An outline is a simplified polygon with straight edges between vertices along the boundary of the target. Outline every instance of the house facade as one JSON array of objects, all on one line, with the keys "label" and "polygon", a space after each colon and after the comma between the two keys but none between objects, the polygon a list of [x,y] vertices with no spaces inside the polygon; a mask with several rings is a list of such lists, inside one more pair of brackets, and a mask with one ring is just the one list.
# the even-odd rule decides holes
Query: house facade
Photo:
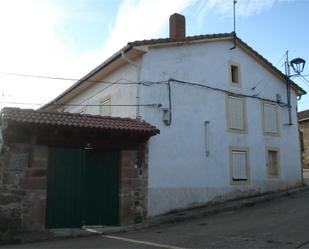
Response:
[{"label": "house facade", "polygon": [[[136,191],[130,190],[136,179],[131,179],[130,169],[122,174],[128,177],[126,192],[122,196],[131,200],[130,205],[121,209],[124,217],[131,212],[131,218],[126,224],[138,222],[146,218],[176,210],[252,195],[296,187],[302,185],[300,151],[296,110],[298,97],[306,92],[295,84],[291,82],[291,108],[287,104],[285,76],[269,62],[233,33],[193,36],[189,37],[185,35],[185,21],[183,16],[175,14],[170,17],[170,37],[165,39],[144,40],[129,43],[63,93],[40,109],[44,112],[68,112],[80,116],[106,116],[137,119],[142,123],[146,122],[156,127],[153,134],[161,133],[153,137],[145,136],[141,143],[148,148],[142,175],[144,185],[139,185]],[[93,150],[102,143],[110,149],[128,150],[122,142],[123,136],[107,139],[107,131],[96,140],[96,133],[90,136],[93,140],[89,145],[81,144],[84,149]],[[144,210],[141,219],[134,220],[135,210]],[[138,163],[127,163],[127,168],[138,170]],[[142,200],[134,201],[135,192],[141,192]],[[77,141],[88,141],[87,132]],[[289,111],[291,111],[292,124],[288,123]],[[128,133],[129,142],[133,137]],[[91,125],[86,129],[91,132]],[[78,136],[78,131],[71,136]],[[113,144],[116,139],[119,143]]]}]

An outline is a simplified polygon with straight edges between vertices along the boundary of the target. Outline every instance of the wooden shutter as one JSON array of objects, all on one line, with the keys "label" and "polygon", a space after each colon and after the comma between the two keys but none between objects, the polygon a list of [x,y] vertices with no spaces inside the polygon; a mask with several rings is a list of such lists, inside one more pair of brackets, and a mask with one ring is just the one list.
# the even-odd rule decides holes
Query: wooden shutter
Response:
[{"label": "wooden shutter", "polygon": [[228,96],[228,118],[229,128],[232,129],[241,130],[245,130],[245,121],[244,112],[245,114],[244,107],[244,99],[240,97],[232,96]]},{"label": "wooden shutter", "polygon": [[247,151],[233,150],[232,150],[231,154],[232,172],[232,179],[235,180],[246,180],[248,179],[247,166]]},{"label": "wooden shutter", "polygon": [[265,103],[263,104],[264,114],[264,132],[266,133],[270,133],[277,134],[278,132],[278,125],[277,110],[277,106],[273,104]]}]

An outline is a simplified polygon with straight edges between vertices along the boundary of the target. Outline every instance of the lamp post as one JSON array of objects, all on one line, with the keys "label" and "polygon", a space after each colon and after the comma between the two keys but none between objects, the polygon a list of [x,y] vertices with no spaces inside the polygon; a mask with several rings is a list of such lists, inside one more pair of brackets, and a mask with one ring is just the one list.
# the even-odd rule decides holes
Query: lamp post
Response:
[{"label": "lamp post", "polygon": [[[305,64],[305,60],[299,57],[291,60],[290,62],[289,60],[288,51],[286,51],[285,71],[286,75],[286,79],[287,95],[287,100],[288,114],[289,120],[288,125],[292,125],[291,105],[290,87],[291,83],[291,78],[295,76],[299,76],[302,72],[304,68]],[[290,70],[291,66],[292,68],[295,73],[291,75]]]}]

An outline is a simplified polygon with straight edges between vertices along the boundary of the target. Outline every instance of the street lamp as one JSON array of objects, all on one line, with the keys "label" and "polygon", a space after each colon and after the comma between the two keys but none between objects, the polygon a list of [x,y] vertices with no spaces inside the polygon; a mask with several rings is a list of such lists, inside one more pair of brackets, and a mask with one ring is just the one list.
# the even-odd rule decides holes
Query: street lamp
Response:
[{"label": "street lamp", "polygon": [[305,60],[301,58],[297,57],[299,58],[296,58],[292,60],[291,61],[290,63],[295,73],[298,75],[303,71],[305,64]]}]

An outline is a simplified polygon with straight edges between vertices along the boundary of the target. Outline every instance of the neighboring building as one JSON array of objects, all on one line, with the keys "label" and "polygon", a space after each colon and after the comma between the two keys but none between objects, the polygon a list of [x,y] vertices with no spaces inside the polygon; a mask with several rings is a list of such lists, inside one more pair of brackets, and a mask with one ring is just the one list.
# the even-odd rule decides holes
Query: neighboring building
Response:
[{"label": "neighboring building", "polygon": [[302,164],[304,168],[309,168],[309,110],[305,110],[305,111],[298,112],[298,118],[300,133],[300,140],[302,151]]},{"label": "neighboring building", "polygon": [[[130,43],[96,68],[59,96],[42,108],[43,112],[62,111],[73,113],[86,114],[139,119],[157,127],[161,134],[153,137],[148,141],[148,153],[143,153],[145,161],[143,175],[146,185],[140,185],[135,192],[130,189],[136,182],[133,178],[123,195],[128,198],[135,195],[144,197],[135,201],[135,208],[127,206],[127,213],[143,210],[142,219],[171,211],[202,205],[208,203],[296,187],[302,185],[300,151],[296,110],[298,97],[306,92],[294,83],[291,84],[292,125],[288,125],[288,115],[285,76],[269,62],[232,33],[185,37],[185,18],[177,13],[170,17],[170,38],[138,41]],[[150,136],[159,133],[153,126],[151,132],[146,137],[142,137],[143,147]],[[78,131],[63,141],[70,140],[72,144],[79,135]],[[107,141],[116,141],[121,144],[123,138],[119,136]],[[87,128],[90,138],[95,138],[97,134],[91,134],[91,124]],[[140,168],[140,163],[132,163],[127,168]],[[61,218],[60,214],[46,218],[52,221]],[[90,144],[86,149],[95,149],[97,144]],[[64,185],[59,187],[58,191],[64,191],[68,188]],[[79,205],[75,204],[71,206],[77,213]],[[57,181],[66,181],[60,174]],[[74,186],[79,186],[81,180],[77,179]],[[82,138],[87,141],[87,133],[83,133]],[[49,181],[48,188],[57,184]],[[123,172],[129,179],[131,173]],[[137,223],[141,219],[129,220]],[[55,202],[62,202],[56,196]],[[128,139],[133,138],[128,131]],[[114,148],[112,143],[108,148]]]}]

